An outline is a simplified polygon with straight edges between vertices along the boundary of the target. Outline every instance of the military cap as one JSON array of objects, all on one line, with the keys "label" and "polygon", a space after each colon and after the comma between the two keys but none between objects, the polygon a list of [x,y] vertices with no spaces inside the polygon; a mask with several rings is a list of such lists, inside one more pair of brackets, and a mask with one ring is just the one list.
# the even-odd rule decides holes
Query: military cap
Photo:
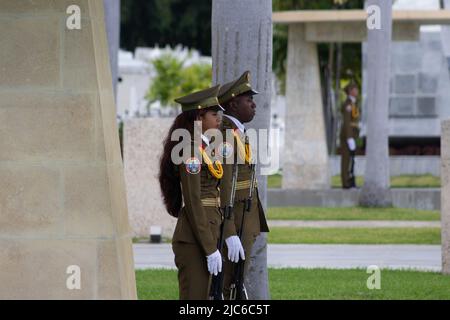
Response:
[{"label": "military cap", "polygon": [[209,108],[216,107],[220,110],[224,110],[220,105],[218,98],[219,88],[220,90],[220,85],[218,85],[213,87],[203,90],[195,92],[185,96],[175,99],[175,102],[181,104],[183,112],[193,110],[197,110]]},{"label": "military cap", "polygon": [[250,71],[245,71],[239,79],[233,81],[223,85],[220,89],[218,97],[221,104],[223,104],[227,102],[233,98],[242,94],[247,93],[254,95],[260,93],[251,88],[250,79]]}]

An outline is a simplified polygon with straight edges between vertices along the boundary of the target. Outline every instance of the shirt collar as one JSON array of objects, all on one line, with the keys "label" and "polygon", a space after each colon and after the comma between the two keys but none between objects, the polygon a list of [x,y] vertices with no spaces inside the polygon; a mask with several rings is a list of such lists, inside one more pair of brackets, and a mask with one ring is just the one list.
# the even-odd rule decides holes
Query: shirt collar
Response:
[{"label": "shirt collar", "polygon": [[241,132],[241,133],[245,133],[245,127],[239,120],[232,116],[224,114],[223,116],[224,116],[230,119],[236,126]]},{"label": "shirt collar", "polygon": [[353,102],[351,103],[356,103],[356,98],[353,96],[349,95],[348,98]]},{"label": "shirt collar", "polygon": [[202,134],[201,137],[204,143],[208,146],[209,146],[210,141],[206,136]]}]

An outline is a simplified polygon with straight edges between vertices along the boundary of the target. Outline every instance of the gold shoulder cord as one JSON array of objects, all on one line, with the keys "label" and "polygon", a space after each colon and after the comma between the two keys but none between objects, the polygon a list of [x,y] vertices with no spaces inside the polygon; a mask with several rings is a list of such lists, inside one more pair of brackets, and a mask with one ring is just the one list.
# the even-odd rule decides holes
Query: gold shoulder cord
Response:
[{"label": "gold shoulder cord", "polygon": [[252,159],[251,149],[249,144],[248,139],[246,139],[245,148],[237,132],[236,133],[237,129],[235,129],[234,131],[233,129],[233,134],[237,142],[238,147],[239,151],[239,156],[240,154],[241,159],[245,159],[246,164],[250,164]]},{"label": "gold shoulder cord", "polygon": [[352,117],[356,119],[357,118],[358,118],[360,114],[359,115],[359,111],[357,107],[353,104],[352,105]]},{"label": "gold shoulder cord", "polygon": [[[201,145],[199,148],[203,158],[205,162],[208,166],[208,168],[212,175],[217,179],[221,179],[223,176],[223,168],[221,162],[217,160],[213,164],[211,160],[208,156],[205,150]],[[214,165],[217,167],[216,169],[214,166]]]}]

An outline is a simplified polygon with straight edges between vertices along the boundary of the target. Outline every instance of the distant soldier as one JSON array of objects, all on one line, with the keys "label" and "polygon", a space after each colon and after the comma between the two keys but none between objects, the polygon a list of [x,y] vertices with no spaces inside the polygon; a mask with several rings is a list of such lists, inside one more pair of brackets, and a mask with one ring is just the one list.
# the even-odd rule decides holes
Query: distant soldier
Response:
[{"label": "distant soldier", "polygon": [[356,140],[359,136],[359,128],[360,112],[357,103],[357,99],[359,94],[359,90],[357,84],[352,82],[344,88],[347,97],[341,108],[342,116],[342,126],[340,135],[341,153],[341,174],[342,186],[344,189],[355,188],[356,186],[354,171],[356,146]]}]

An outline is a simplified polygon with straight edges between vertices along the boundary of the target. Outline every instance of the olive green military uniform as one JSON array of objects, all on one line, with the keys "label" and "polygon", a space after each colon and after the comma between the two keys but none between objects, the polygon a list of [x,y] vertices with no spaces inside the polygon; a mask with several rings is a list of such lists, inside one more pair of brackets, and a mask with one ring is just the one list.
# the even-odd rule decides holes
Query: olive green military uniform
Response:
[{"label": "olive green military uniform", "polygon": [[[222,218],[220,210],[219,186],[220,180],[212,175],[204,161],[201,161],[201,155],[199,151],[199,146],[192,142],[191,147],[192,152],[190,157],[186,157],[185,162],[177,167],[179,173],[182,190],[184,205],[178,218],[172,241],[172,248],[175,255],[175,263],[178,269],[179,293],[180,299],[203,300],[208,298],[210,277],[207,267],[206,256],[210,255],[216,251],[219,237]],[[199,95],[191,95],[176,101],[183,105],[183,110],[200,109],[218,105],[217,96],[219,86],[204,91]]]},{"label": "olive green military uniform", "polygon": [[341,153],[341,179],[343,188],[348,188],[352,187],[351,182],[349,171],[351,166],[351,151],[348,146],[347,139],[353,138],[356,140],[359,136],[359,109],[356,103],[353,103],[351,99],[347,98],[345,102],[343,103],[341,108],[342,116],[342,126],[340,135]]},{"label": "olive green military uniform", "polygon": [[[233,152],[231,156],[237,164],[238,173],[232,218],[224,221],[224,239],[234,235],[238,235],[238,229],[240,231],[245,201],[249,196],[251,173],[251,166],[242,159],[238,162],[239,153],[236,138],[232,138],[233,141],[228,141],[232,135],[227,134],[227,130],[236,130],[243,145],[245,145],[245,134],[239,131],[235,123],[224,115],[222,121],[221,128],[224,140],[231,146]],[[248,270],[252,248],[257,236],[262,232],[269,232],[269,230],[262,205],[259,196],[257,187],[255,187],[252,200],[251,209],[249,213],[245,213],[245,217],[242,243],[245,254],[245,261],[244,274]],[[243,76],[236,81],[227,84],[222,87],[219,94],[219,101],[222,104],[234,97],[249,91],[256,93],[250,86],[248,72],[245,72]],[[224,160],[224,173],[221,185],[221,203],[222,207],[228,205],[230,200],[233,166],[225,157]],[[230,289],[230,282],[232,281],[233,269],[236,264],[229,261],[227,257],[226,245],[224,251],[225,262],[223,266],[224,274],[224,295],[225,299],[229,299]]]}]

